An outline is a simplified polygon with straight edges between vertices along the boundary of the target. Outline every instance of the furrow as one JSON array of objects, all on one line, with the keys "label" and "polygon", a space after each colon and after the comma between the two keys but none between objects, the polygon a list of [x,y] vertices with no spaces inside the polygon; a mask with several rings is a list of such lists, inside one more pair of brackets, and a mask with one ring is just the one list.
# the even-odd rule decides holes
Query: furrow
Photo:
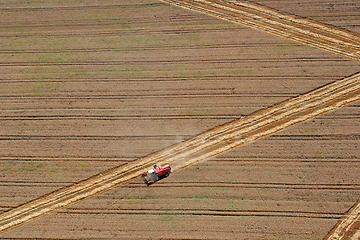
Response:
[{"label": "furrow", "polygon": [[105,61],[85,61],[60,63],[58,62],[34,62],[36,61],[28,62],[0,62],[0,66],[9,66],[13,67],[28,66],[42,66],[46,67],[51,66],[86,66],[109,65],[131,65],[135,64],[148,65],[157,65],[161,64],[165,65],[178,64],[187,64],[210,63],[215,64],[228,63],[232,64],[240,62],[254,62],[275,63],[287,61],[288,62],[311,62],[316,61],[320,62],[323,61],[342,62],[346,61],[342,59],[338,59],[308,58],[297,58],[277,59],[278,58],[270,59],[258,59],[254,58],[250,59],[240,58],[230,58],[228,59],[211,59],[213,60],[205,59],[198,59],[194,60],[190,59],[182,60],[173,60],[169,61],[165,60],[158,60],[154,59],[150,60],[130,60]]},{"label": "furrow", "polygon": [[62,10],[60,11],[67,10],[74,10],[79,9],[77,10],[93,9],[97,10],[106,9],[112,9],[116,7],[125,8],[134,8],[134,7],[138,8],[147,7],[151,7],[164,6],[164,4],[162,3],[137,3],[135,4],[117,4],[105,5],[107,4],[101,5],[77,5],[73,6],[69,5],[59,6],[37,7],[4,7],[0,8],[0,11],[9,12],[14,12],[35,11],[47,11]]},{"label": "furrow", "polygon": [[[90,83],[88,82],[95,83],[118,82],[177,82],[181,81],[183,82],[190,81],[194,81],[195,76],[191,76],[184,77],[160,77],[148,77],[128,79],[106,78],[107,79],[101,78],[92,79],[90,78],[65,79],[51,78],[46,78],[52,82],[59,82],[64,83],[68,82],[75,83]],[[226,75],[217,75],[216,77],[208,75],[208,76],[204,75],[201,77],[196,76],[196,81],[207,81],[216,80],[220,78],[223,79],[235,81],[239,81],[239,79],[244,79],[248,81],[254,81],[263,80],[272,81],[274,78],[274,76],[252,75],[251,77],[247,76],[235,76],[237,77]],[[28,79],[13,78],[9,79],[0,79],[2,83],[6,83],[39,82],[44,82],[44,79]],[[276,76],[276,78],[284,81],[289,80],[302,80],[313,81],[312,79],[310,80],[309,77],[303,76]],[[313,76],[316,78],[320,78],[326,80],[339,79],[343,77],[339,75],[337,76],[322,76]]]},{"label": "furrow", "polygon": [[78,214],[85,215],[89,214],[102,215],[125,214],[136,215],[187,215],[210,216],[221,216],[226,217],[230,216],[235,217],[251,216],[256,217],[274,217],[297,218],[309,218],[332,219],[339,219],[342,215],[339,213],[331,213],[311,212],[271,211],[253,211],[255,210],[248,211],[244,210],[240,211],[229,211],[205,209],[175,209],[166,211],[160,210],[146,210],[148,209],[136,210],[105,210],[99,211],[91,209],[80,210],[76,209],[67,209],[69,210],[59,212],[65,214]]},{"label": "furrow", "polygon": [[33,50],[25,49],[20,49],[22,50],[17,49],[11,50],[7,49],[3,49],[2,53],[20,54],[27,53],[40,53],[38,54],[47,53],[60,53],[69,52],[74,53],[78,52],[82,53],[87,52],[127,52],[132,51],[136,52],[141,51],[148,51],[171,50],[188,50],[211,49],[217,49],[222,50],[220,49],[235,48],[243,47],[250,48],[256,48],[260,45],[267,47],[277,47],[281,46],[285,47],[292,46],[299,46],[294,44],[282,43],[262,42],[255,45],[250,43],[236,44],[227,44],[229,43],[223,44],[219,43],[213,44],[202,44],[186,46],[174,45],[167,45],[165,44],[161,46],[157,47],[156,46],[152,47],[149,46],[145,47],[141,46],[137,47],[117,48],[77,48],[55,49],[31,49]]}]

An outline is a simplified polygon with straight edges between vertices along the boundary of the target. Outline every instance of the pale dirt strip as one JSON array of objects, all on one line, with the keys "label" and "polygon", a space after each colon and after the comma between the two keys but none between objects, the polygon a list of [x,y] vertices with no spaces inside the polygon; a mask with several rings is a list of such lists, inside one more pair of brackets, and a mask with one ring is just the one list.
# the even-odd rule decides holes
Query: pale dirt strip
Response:
[{"label": "pale dirt strip", "polygon": [[181,7],[213,16],[229,21],[237,23],[297,42],[314,47],[355,60],[360,61],[360,34],[356,33],[330,25],[321,23],[297,16],[288,14],[247,1],[221,0],[159,0],[161,1]]},{"label": "pale dirt strip", "polygon": [[360,229],[359,231],[360,223],[360,198],[354,205],[345,215],[335,226],[325,238],[327,240],[359,240],[360,238]]},{"label": "pale dirt strip", "polygon": [[22,205],[0,215],[0,232],[6,231],[30,220],[41,216],[45,214],[65,207],[87,198],[105,191],[136,178],[154,164],[172,164],[176,170],[220,154],[247,143],[263,138],[283,129],[306,120],[350,104],[360,99],[360,73],[325,86],[308,93],[254,113],[248,116],[221,126],[215,128],[205,132],[193,138],[142,158],[115,168],[106,171],[73,185],[58,190]]}]

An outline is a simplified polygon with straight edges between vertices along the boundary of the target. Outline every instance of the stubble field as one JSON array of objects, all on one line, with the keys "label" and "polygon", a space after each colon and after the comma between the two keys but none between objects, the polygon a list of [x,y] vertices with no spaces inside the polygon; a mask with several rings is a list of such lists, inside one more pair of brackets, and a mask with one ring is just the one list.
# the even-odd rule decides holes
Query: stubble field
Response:
[{"label": "stubble field", "polygon": [[[359,63],[309,47],[208,16],[178,8],[156,1],[74,1],[66,5],[54,1],[25,3],[18,1],[5,1],[0,5],[1,39],[0,67],[1,143],[0,162],[0,211],[6,211],[28,201],[91,176],[103,170],[128,162],[189,138],[211,128],[304,93],[359,71]],[[359,198],[360,186],[358,174],[360,166],[359,135],[359,102],[350,106],[295,126],[277,134],[172,174],[169,178],[147,188],[140,179],[52,214],[25,224],[0,236],[0,238],[95,239],[133,238],[216,239],[322,239],[349,207]],[[359,2],[354,1],[316,1],[257,1],[263,5],[348,29],[360,33]]]}]

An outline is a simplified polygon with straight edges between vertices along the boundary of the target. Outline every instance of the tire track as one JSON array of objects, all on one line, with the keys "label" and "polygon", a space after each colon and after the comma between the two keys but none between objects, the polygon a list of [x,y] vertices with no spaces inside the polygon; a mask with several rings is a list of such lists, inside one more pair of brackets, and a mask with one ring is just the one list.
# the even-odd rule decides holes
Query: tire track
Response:
[{"label": "tire track", "polygon": [[313,21],[293,15],[282,13],[279,11],[246,1],[204,0],[160,0],[160,1],[216,17],[229,21],[237,23],[278,36],[336,54],[358,61],[360,61],[360,34],[338,28],[334,26]]},{"label": "tire track", "polygon": [[[0,135],[0,140],[11,141],[20,141],[24,140],[29,141],[54,141],[58,140],[71,141],[106,141],[129,140],[149,140],[147,141],[164,140],[168,141],[171,140],[177,140],[179,135],[139,135],[135,136],[131,135],[125,136],[103,136],[105,135],[94,136],[84,135],[78,136],[72,135],[74,136],[50,136],[42,135],[44,136],[36,135],[38,136],[32,135],[3,135],[5,136]],[[186,138],[192,137],[189,135],[181,135]],[[354,138],[348,138],[353,139]]]},{"label": "tire track", "polygon": [[[289,163],[287,162],[296,163],[325,163],[356,163],[360,162],[360,160],[354,156],[346,158],[335,158],[323,159],[303,157],[299,156],[295,158],[288,157],[284,160],[272,157],[264,157],[260,158],[257,156],[246,156],[248,157],[234,158],[229,157],[223,158],[218,158],[215,160],[206,160],[209,162],[221,162],[225,163],[244,162],[257,164],[260,163],[269,163],[280,162]],[[134,161],[134,158],[128,157],[94,157],[90,156],[86,157],[83,156],[79,157],[71,157],[61,156],[57,157],[51,156],[35,156],[29,155],[27,156],[15,155],[7,156],[0,156],[0,163],[9,161],[16,162],[46,162],[60,160],[67,162],[74,161],[80,161],[103,162],[110,162],[125,163],[129,162]],[[256,158],[256,161],[252,160]]]},{"label": "tire track", "polygon": [[[58,140],[71,141],[103,141],[130,140],[143,140],[147,141],[162,140],[177,140],[179,135],[125,135],[121,136],[111,135],[108,136],[104,135],[44,135],[28,135],[24,134],[16,135],[11,135],[0,135],[0,140],[7,141],[54,141]],[[300,140],[304,141],[319,140],[325,140],[329,141],[334,140],[360,140],[360,134],[325,134],[319,135],[319,134],[311,135],[274,135],[268,138],[269,141],[276,140],[296,141]],[[186,139],[190,138],[192,135],[181,135]]]},{"label": "tire track", "polygon": [[95,61],[62,62],[34,62],[36,61],[28,62],[0,62],[0,66],[9,67],[39,66],[45,66],[43,67],[54,66],[101,66],[124,65],[144,65],[149,66],[156,65],[191,64],[201,64],[205,63],[210,64],[235,64],[240,62],[243,63],[251,63],[255,62],[264,63],[271,63],[292,62],[296,63],[303,62],[332,62],[336,63],[345,62],[345,60],[333,58],[334,59],[327,59],[316,57],[310,57],[308,58],[285,58],[287,59],[270,58],[264,59],[252,58],[244,59],[246,58],[212,59],[199,59],[160,60],[153,59],[151,60],[131,60]]},{"label": "tire track", "polygon": [[280,103],[268,108],[256,112],[250,115],[215,128],[205,132],[191,139],[164,149],[160,151],[134,161],[108,170],[70,186],[58,190],[48,194],[10,210],[0,215],[0,232],[6,231],[19,225],[48,213],[55,211],[120,185],[136,178],[153,165],[156,164],[172,164],[175,171],[193,164],[220,154],[245,144],[252,142],[270,135],[283,129],[317,116],[350,104],[360,99],[360,73],[332,83],[303,95]]},{"label": "tire track", "polygon": [[215,33],[213,32],[222,33],[232,31],[236,32],[240,29],[232,27],[219,29],[220,28],[202,28],[194,27],[186,30],[182,29],[176,29],[172,28],[170,29],[149,30],[146,28],[139,28],[136,30],[111,30],[99,32],[100,31],[94,30],[91,32],[83,30],[79,30],[74,32],[69,32],[65,31],[56,33],[51,32],[47,33],[32,32],[22,33],[19,34],[18,32],[4,34],[0,35],[0,38],[7,38],[11,37],[22,38],[32,37],[47,38],[56,38],[79,37],[98,37],[109,36],[107,37],[123,35],[124,36],[144,35],[148,36],[149,34],[160,35],[158,34],[169,35],[175,35],[191,33]]},{"label": "tire track", "polygon": [[[95,120],[110,121],[119,120],[117,121],[126,120],[139,120],[139,116],[111,116],[107,117],[96,115],[82,116],[74,115],[69,116],[35,116],[13,117],[0,117],[0,121],[26,121],[35,120],[48,121],[71,120],[77,120],[81,119],[90,120]],[[194,119],[206,119],[210,120],[221,119],[232,119],[242,117],[245,115],[237,114],[232,114],[222,115],[204,115],[193,117],[195,116],[183,115],[156,115],[158,116],[145,115],[141,116],[141,120],[146,121],[152,120],[153,121],[167,119],[175,120]],[[335,117],[327,118],[321,118],[324,119],[357,119],[360,117],[356,113],[352,115],[347,115],[346,117],[342,116],[334,118]]]},{"label": "tire track", "polygon": [[[175,16],[145,16],[137,17],[129,16],[128,18],[114,17],[97,21],[96,26],[105,26],[123,24],[141,25],[148,24],[154,25],[156,23],[163,23],[186,22],[199,21],[214,22],[214,19],[203,19],[203,17],[196,16],[189,14],[179,14]],[[93,19],[59,20],[54,19],[52,20],[33,20],[26,25],[27,29],[35,28],[50,27],[86,27],[84,26],[92,27],[94,26]],[[24,27],[24,25],[21,25],[21,20],[18,22],[8,22],[1,26],[0,25],[0,29],[14,29]],[[164,6],[167,5],[164,3],[160,3]],[[113,22],[116,21],[116,23]]]},{"label": "tire track", "polygon": [[16,12],[37,11],[51,11],[58,10],[56,11],[73,10],[82,10],[91,9],[100,10],[104,9],[125,8],[136,8],[151,7],[155,7],[164,6],[164,4],[162,3],[138,3],[134,4],[115,4],[93,5],[86,5],[64,6],[59,6],[37,7],[4,7],[0,8],[0,11],[9,12]]},{"label": "tire track", "polygon": [[[69,82],[74,83],[88,83],[125,82],[133,83],[142,82],[181,82],[193,82],[195,77],[191,75],[184,77],[175,77],[177,76],[169,77],[165,77],[161,76],[155,77],[129,78],[130,79],[108,78],[71,78],[65,79],[55,78],[51,78],[47,77],[46,79],[52,82],[56,82],[65,83]],[[256,81],[260,80],[267,81],[272,81],[275,76],[267,75],[262,75],[242,76],[217,75],[216,77],[208,75],[204,75],[201,77],[196,77],[196,82],[203,81],[215,81],[220,78],[229,81],[237,81],[241,80],[252,81]],[[8,78],[6,79],[0,79],[2,83],[31,83],[44,82],[43,79],[26,78],[28,79],[18,78]],[[276,76],[277,79],[285,81],[296,80],[305,80],[310,82],[314,80],[306,76]],[[316,76],[316,75],[312,78],[320,78],[327,81],[335,78],[339,79],[344,77],[340,75],[324,76]]]},{"label": "tire track", "polygon": [[[158,16],[135,18],[137,17],[132,17],[128,19],[119,18],[115,17],[110,19],[103,20],[96,22],[96,27],[100,28],[104,28],[106,26],[112,26],[116,28],[120,24],[125,24],[133,26],[138,26],[151,25],[163,23],[188,23],[200,21],[211,23],[215,21],[212,19],[206,19],[192,15],[186,15],[182,14],[180,15],[165,17],[156,17]],[[61,21],[57,20],[43,21],[36,21],[36,20],[26,24],[26,29],[38,29],[41,31],[42,28],[54,27],[61,28],[81,27],[82,28],[87,27],[94,28],[94,20],[67,20]],[[0,29],[9,29],[24,28],[24,24],[22,26],[20,21],[15,23],[3,23],[9,25],[4,25],[0,26]]]},{"label": "tire track", "polygon": [[[93,94],[91,95],[84,93],[84,96],[71,94],[70,96],[59,97],[57,96],[48,97],[30,96],[20,96],[16,97],[16,95],[4,95],[0,97],[0,99],[5,98],[3,99],[10,100],[22,100],[39,99],[43,100],[47,99],[66,100],[72,100],[70,99],[80,100],[84,99],[89,100],[116,99],[114,100],[126,99],[130,99],[128,98],[134,99],[167,98],[205,98],[209,97],[214,98],[218,97],[220,98],[225,96],[228,97],[239,98],[240,94],[230,94],[231,87],[229,90],[224,90],[230,93],[225,94],[213,93],[209,90],[208,93],[193,94],[189,93],[167,94],[138,94],[129,95],[131,94],[123,95],[117,94],[111,95]],[[265,97],[280,97],[279,96],[289,97],[290,94],[258,94]],[[253,96],[245,94],[240,96],[251,97],[257,97],[255,93]]]},{"label": "tire track", "polygon": [[[16,117],[0,117],[0,121],[29,120],[42,120],[46,121],[57,120],[76,120],[80,119],[95,120],[106,120],[110,121],[115,120],[139,120],[139,116],[123,116],[125,117],[120,116],[106,117],[97,115],[89,116],[82,116],[75,115],[71,116],[38,116]],[[194,116],[184,115],[158,115],[154,116],[148,115],[142,115],[140,120],[157,120],[170,119],[174,120],[181,119],[194,119]],[[196,116],[196,119],[232,119],[241,117],[243,116],[239,114],[229,115],[222,115],[210,115]]]},{"label": "tire track", "polygon": [[228,210],[206,209],[173,209],[169,210],[157,209],[127,209],[123,210],[113,209],[106,210],[88,209],[67,209],[66,211],[62,211],[59,213],[65,214],[106,215],[120,214],[135,215],[180,215],[195,216],[193,215],[202,216],[224,216],[241,217],[245,216],[258,217],[273,217],[296,218],[338,219],[343,215],[340,213],[313,212],[293,211],[277,211],[255,210]]},{"label": "tire track", "polygon": [[82,161],[103,162],[111,162],[124,163],[133,161],[135,159],[128,157],[95,157],[91,156],[85,157],[84,156],[78,157],[68,157],[42,156],[33,156],[29,155],[27,156],[13,155],[11,156],[0,156],[0,163],[9,161],[16,162],[27,162],[31,161],[42,162],[48,162],[60,160],[67,162],[74,161]]},{"label": "tire track", "polygon": [[16,54],[19,53],[21,54],[26,53],[61,53],[68,52],[77,53],[92,52],[90,53],[97,52],[107,52],[111,51],[118,52],[129,52],[148,51],[171,50],[187,50],[210,49],[220,49],[218,50],[229,48],[237,48],[241,47],[248,48],[257,48],[258,46],[275,47],[281,46],[282,47],[297,46],[301,46],[301,45],[282,43],[263,42],[261,43],[253,44],[249,43],[237,44],[228,44],[230,43],[223,44],[219,43],[211,44],[201,44],[185,46],[175,45],[168,45],[164,44],[163,46],[159,47],[153,46],[155,47],[147,46],[145,47],[141,46],[137,47],[117,48],[77,48],[55,49],[31,49],[33,50],[25,49],[6,49],[2,50],[2,53]]},{"label": "tire track", "polygon": [[[335,191],[349,191],[360,190],[360,184],[308,184],[306,183],[302,184],[282,183],[262,182],[264,183],[248,182],[238,182],[234,183],[224,182],[212,182],[208,181],[202,182],[195,182],[178,181],[176,182],[168,181],[165,183],[157,184],[157,188],[198,188],[202,189],[207,188],[224,188],[247,189],[265,189],[280,190],[284,189],[291,190],[312,190]],[[0,181],[0,186],[15,186],[19,188],[22,187],[60,187],[65,185],[63,184],[70,184],[73,182],[57,181],[50,182],[30,181],[24,181],[14,180],[12,181]],[[123,187],[124,188],[141,188],[144,186],[142,182],[140,183],[133,183],[129,186]]]}]

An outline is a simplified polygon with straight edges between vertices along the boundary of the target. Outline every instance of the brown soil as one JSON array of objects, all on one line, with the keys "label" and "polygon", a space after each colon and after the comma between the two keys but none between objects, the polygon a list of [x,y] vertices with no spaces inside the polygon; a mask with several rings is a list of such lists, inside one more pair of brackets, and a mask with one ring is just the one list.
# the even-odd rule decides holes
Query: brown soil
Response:
[{"label": "brown soil", "polygon": [[[12,0],[1,7],[1,36],[4,41],[1,51],[1,134],[0,175],[1,187],[0,210],[5,211],[49,192],[91,176],[105,169],[122,164],[183,140],[211,128],[357,72],[360,64],[349,60],[204,15],[156,2],[117,3],[112,1],[100,6],[93,2],[71,2],[72,6],[60,6],[56,3],[48,2],[48,6],[19,5]],[[268,138],[248,145],[177,173],[148,189],[139,180],[83,202],[70,208],[34,221],[1,235],[2,238],[121,238],[236,238],[321,239],[345,212],[359,197],[359,183],[357,175],[359,166],[358,103],[294,127]],[[341,11],[336,11],[336,16],[329,14],[328,18],[341,20]],[[274,8],[275,1],[261,1]],[[346,28],[347,20],[338,25]],[[351,19],[350,26],[360,23]],[[319,2],[316,8],[325,9]],[[19,16],[19,10],[28,12]]]}]

